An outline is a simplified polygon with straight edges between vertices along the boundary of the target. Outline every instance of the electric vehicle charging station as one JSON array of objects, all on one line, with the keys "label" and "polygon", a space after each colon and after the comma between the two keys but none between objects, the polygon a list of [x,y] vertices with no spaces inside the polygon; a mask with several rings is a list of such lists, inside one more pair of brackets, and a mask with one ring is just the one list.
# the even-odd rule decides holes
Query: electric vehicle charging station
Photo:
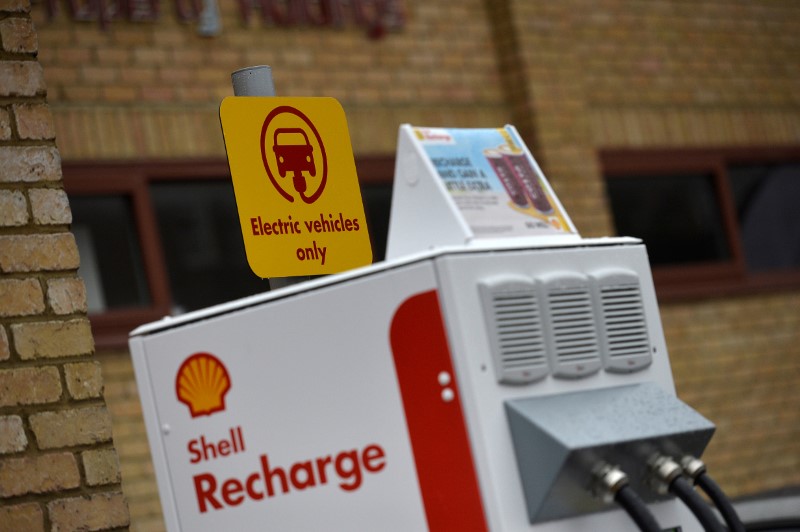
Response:
[{"label": "electric vehicle charging station", "polygon": [[[645,247],[633,238],[582,239],[513,127],[465,131],[402,126],[399,137],[387,261],[146,325],[132,332],[130,343],[167,528],[171,530],[220,530],[233,526],[242,530],[471,530],[551,532],[648,529],[613,502],[616,493],[635,491],[640,513],[649,513],[661,530],[708,530],[682,502],[663,489],[677,474],[669,469],[659,485],[658,472],[687,455],[700,457],[714,431],[714,425],[677,399]],[[502,171],[497,165],[498,139],[531,173],[523,178],[509,161]]]}]

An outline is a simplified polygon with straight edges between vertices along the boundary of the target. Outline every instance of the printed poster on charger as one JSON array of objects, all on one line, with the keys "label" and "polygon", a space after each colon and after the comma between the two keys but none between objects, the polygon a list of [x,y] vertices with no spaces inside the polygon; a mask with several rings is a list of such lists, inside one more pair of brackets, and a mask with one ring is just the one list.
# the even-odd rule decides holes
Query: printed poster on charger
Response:
[{"label": "printed poster on charger", "polygon": [[514,128],[507,126],[494,129],[471,129],[414,127],[414,134],[476,238],[500,238],[504,237],[577,234],[577,231],[532,156]]}]

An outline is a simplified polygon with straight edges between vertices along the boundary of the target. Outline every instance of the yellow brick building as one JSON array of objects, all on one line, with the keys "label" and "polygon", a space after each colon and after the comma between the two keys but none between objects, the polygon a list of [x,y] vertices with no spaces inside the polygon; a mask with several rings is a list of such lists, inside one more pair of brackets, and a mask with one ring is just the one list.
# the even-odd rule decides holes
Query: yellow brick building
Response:
[{"label": "yellow brick building", "polygon": [[[141,235],[159,235],[148,186],[225,179],[227,170],[218,114],[220,99],[232,94],[230,73],[245,66],[270,64],[279,95],[336,97],[345,109],[362,183],[378,192],[390,184],[398,126],[402,123],[454,127],[493,127],[509,123],[517,125],[583,236],[604,236],[618,232],[609,184],[614,178],[690,172],[712,177],[715,198],[728,193],[731,170],[739,164],[796,165],[800,157],[800,5],[793,1],[573,0],[532,0],[394,1],[386,14],[370,11],[360,20],[349,7],[373,2],[343,2],[341,25],[268,21],[251,3],[218,1],[220,27],[212,37],[198,34],[205,23],[191,2],[162,0],[148,21],[121,12],[103,17],[86,6],[82,14],[71,13],[68,2],[35,2],[30,13],[38,32],[38,53],[67,191],[77,214],[80,198],[119,194],[132,198],[134,226],[139,233],[148,295],[136,306],[89,313],[92,323],[133,530],[160,530],[163,526],[135,383],[123,337],[134,325],[157,318],[175,308],[177,288],[166,272],[168,252]],[[774,272],[750,271],[733,209],[721,201],[724,252],[708,263],[655,266],[664,327],[679,395],[719,427],[705,458],[727,493],[738,496],[800,484],[800,330],[800,265]],[[53,154],[41,153],[43,174],[53,171]],[[5,112],[19,102],[2,100],[0,126]],[[50,206],[40,216],[59,216],[59,208]],[[787,229],[786,240],[800,242],[800,234]],[[27,127],[17,122],[13,130],[22,136]],[[36,289],[16,283],[13,290]]]}]

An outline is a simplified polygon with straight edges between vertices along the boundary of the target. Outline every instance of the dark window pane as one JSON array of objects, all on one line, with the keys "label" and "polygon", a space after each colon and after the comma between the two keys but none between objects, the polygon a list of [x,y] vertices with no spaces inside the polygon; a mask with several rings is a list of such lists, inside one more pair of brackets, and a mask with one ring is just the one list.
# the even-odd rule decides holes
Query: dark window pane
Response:
[{"label": "dark window pane", "polygon": [[247,262],[232,185],[229,181],[221,181],[156,183],[151,188],[162,245],[166,259],[175,312],[192,310],[269,290],[268,282],[257,277],[250,268]]},{"label": "dark window pane", "polygon": [[373,261],[378,262],[384,260],[388,235],[389,218],[392,194],[392,184],[375,184],[373,185],[362,185],[361,191],[373,252]]},{"label": "dark window pane", "polygon": [[150,306],[150,300],[137,233],[135,227],[130,198],[123,196],[99,196],[70,196],[70,204],[73,216],[72,230],[78,245],[81,260],[80,273],[86,285],[89,313],[95,313],[118,308]]},{"label": "dark window pane", "polygon": [[800,164],[761,165],[745,165],[728,168],[736,204],[746,262],[749,270],[757,272],[784,269],[800,268]]},{"label": "dark window pane", "polygon": [[621,235],[641,238],[647,247],[651,265],[683,265],[698,262],[718,261],[728,259],[730,254],[725,235],[721,213],[711,176],[700,174],[679,174],[681,175],[635,176],[615,177],[607,180],[608,190],[617,231]]}]

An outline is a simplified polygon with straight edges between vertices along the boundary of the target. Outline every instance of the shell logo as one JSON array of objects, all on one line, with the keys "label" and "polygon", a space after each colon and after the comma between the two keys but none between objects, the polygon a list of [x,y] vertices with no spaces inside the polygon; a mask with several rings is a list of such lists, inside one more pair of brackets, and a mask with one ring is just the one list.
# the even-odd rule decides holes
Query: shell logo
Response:
[{"label": "shell logo", "polygon": [[208,415],[225,410],[225,397],[231,386],[229,374],[223,363],[212,354],[202,352],[193,354],[184,361],[177,372],[175,385],[178,399],[189,407],[192,418],[204,415]]}]

